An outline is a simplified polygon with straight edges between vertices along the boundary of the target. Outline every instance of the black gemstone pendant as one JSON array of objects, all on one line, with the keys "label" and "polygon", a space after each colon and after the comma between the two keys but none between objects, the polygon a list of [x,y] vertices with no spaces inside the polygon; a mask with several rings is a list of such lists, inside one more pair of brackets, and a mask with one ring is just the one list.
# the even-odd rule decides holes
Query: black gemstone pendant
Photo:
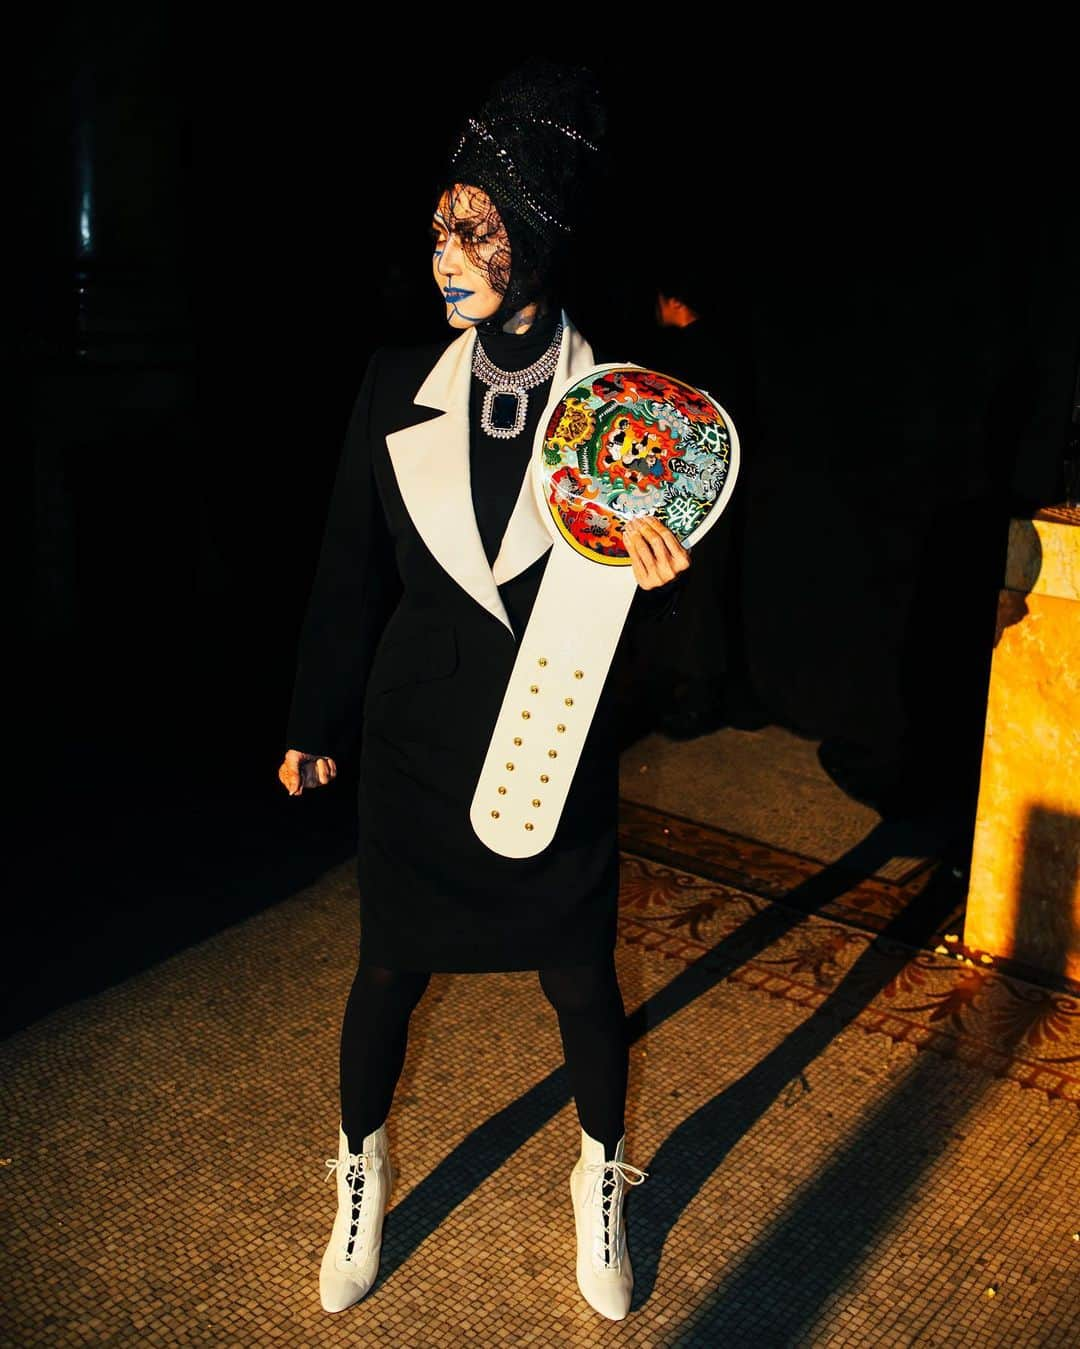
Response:
[{"label": "black gemstone pendant", "polygon": [[519,434],[524,426],[527,407],[527,393],[520,389],[509,390],[492,387],[485,392],[481,414],[481,426],[488,435],[501,439],[513,438]]},{"label": "black gemstone pendant", "polygon": [[491,413],[491,422],[496,429],[508,430],[515,426],[517,418],[519,396],[515,393],[509,392],[498,392],[494,395]]}]

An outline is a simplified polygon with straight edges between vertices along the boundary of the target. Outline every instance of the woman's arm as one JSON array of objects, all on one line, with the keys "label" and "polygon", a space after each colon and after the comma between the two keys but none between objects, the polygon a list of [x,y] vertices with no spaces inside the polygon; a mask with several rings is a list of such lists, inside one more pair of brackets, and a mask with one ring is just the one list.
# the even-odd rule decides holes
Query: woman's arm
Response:
[{"label": "woman's arm", "polygon": [[651,622],[666,620],[674,617],[682,594],[691,583],[691,571],[687,570],[678,574],[674,580],[660,587],[649,590],[639,587],[632,604],[629,616],[631,622],[636,623],[640,621]]},{"label": "woman's arm", "polygon": [[373,352],[351,415],[331,497],[319,560],[298,645],[297,667],[286,733],[286,744],[304,755],[338,758],[349,753],[359,739],[367,677],[375,647],[401,590],[391,539],[373,475],[371,452],[371,416],[380,352]]}]

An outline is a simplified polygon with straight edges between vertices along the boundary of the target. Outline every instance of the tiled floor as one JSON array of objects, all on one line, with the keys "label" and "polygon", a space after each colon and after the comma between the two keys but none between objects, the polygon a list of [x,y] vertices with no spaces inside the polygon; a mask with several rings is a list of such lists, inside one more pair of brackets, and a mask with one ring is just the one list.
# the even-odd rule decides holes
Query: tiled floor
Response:
[{"label": "tiled floor", "polygon": [[[726,726],[688,740],[673,740],[659,733],[648,734],[626,747],[620,758],[620,795],[623,801],[677,815],[688,815],[701,825],[718,827],[745,838],[768,841],[786,851],[828,862],[845,855],[881,823],[879,812],[850,798],[829,777],[818,758],[819,743],[771,723],[753,731]],[[876,870],[885,877],[908,868],[904,844],[900,839],[889,856],[876,859]]]},{"label": "tiled floor", "polygon": [[436,975],[417,1013],[389,1129],[398,1182],[386,1223],[381,1278],[365,1301],[333,1317],[318,1305],[318,1266],[335,1208],[324,1162],[337,1150],[336,1041],[359,933],[349,863],[306,890],[102,994],[49,1015],[3,1045],[3,1344],[20,1345],[405,1345],[889,1346],[926,1345],[1045,1349],[1080,1345],[1080,1007],[1064,995],[1029,987],[944,952],[913,951],[890,936],[888,912],[860,928],[650,859],[626,856],[618,964],[633,1037],[626,1159],[650,1172],[626,1203],[636,1282],[632,1314],[617,1325],[596,1316],[576,1291],[569,1183],[579,1132],[560,1063],[557,1027],[534,974]]}]

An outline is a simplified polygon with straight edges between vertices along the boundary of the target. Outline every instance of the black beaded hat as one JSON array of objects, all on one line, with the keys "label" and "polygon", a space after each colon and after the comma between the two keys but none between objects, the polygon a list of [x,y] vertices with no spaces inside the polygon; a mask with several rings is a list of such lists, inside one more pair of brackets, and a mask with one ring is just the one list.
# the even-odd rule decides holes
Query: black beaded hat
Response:
[{"label": "black beaded hat", "polygon": [[493,326],[551,286],[577,229],[592,180],[601,174],[607,114],[598,83],[589,69],[536,60],[520,65],[494,85],[480,109],[468,118],[449,155],[449,179],[482,188],[496,207],[509,235],[511,250],[510,274],[500,311],[482,326]]}]

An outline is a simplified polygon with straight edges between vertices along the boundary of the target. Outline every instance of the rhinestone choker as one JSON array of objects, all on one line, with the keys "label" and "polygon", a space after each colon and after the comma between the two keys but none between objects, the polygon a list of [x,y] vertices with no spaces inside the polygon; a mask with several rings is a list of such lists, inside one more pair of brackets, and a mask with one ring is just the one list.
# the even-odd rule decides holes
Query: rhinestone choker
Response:
[{"label": "rhinestone choker", "polygon": [[474,346],[472,371],[486,387],[481,416],[481,426],[489,436],[508,439],[519,435],[525,424],[528,400],[527,391],[541,384],[553,375],[558,362],[563,326],[561,320],[556,327],[549,347],[535,362],[520,371],[505,371],[494,365],[484,352],[478,333]]}]

